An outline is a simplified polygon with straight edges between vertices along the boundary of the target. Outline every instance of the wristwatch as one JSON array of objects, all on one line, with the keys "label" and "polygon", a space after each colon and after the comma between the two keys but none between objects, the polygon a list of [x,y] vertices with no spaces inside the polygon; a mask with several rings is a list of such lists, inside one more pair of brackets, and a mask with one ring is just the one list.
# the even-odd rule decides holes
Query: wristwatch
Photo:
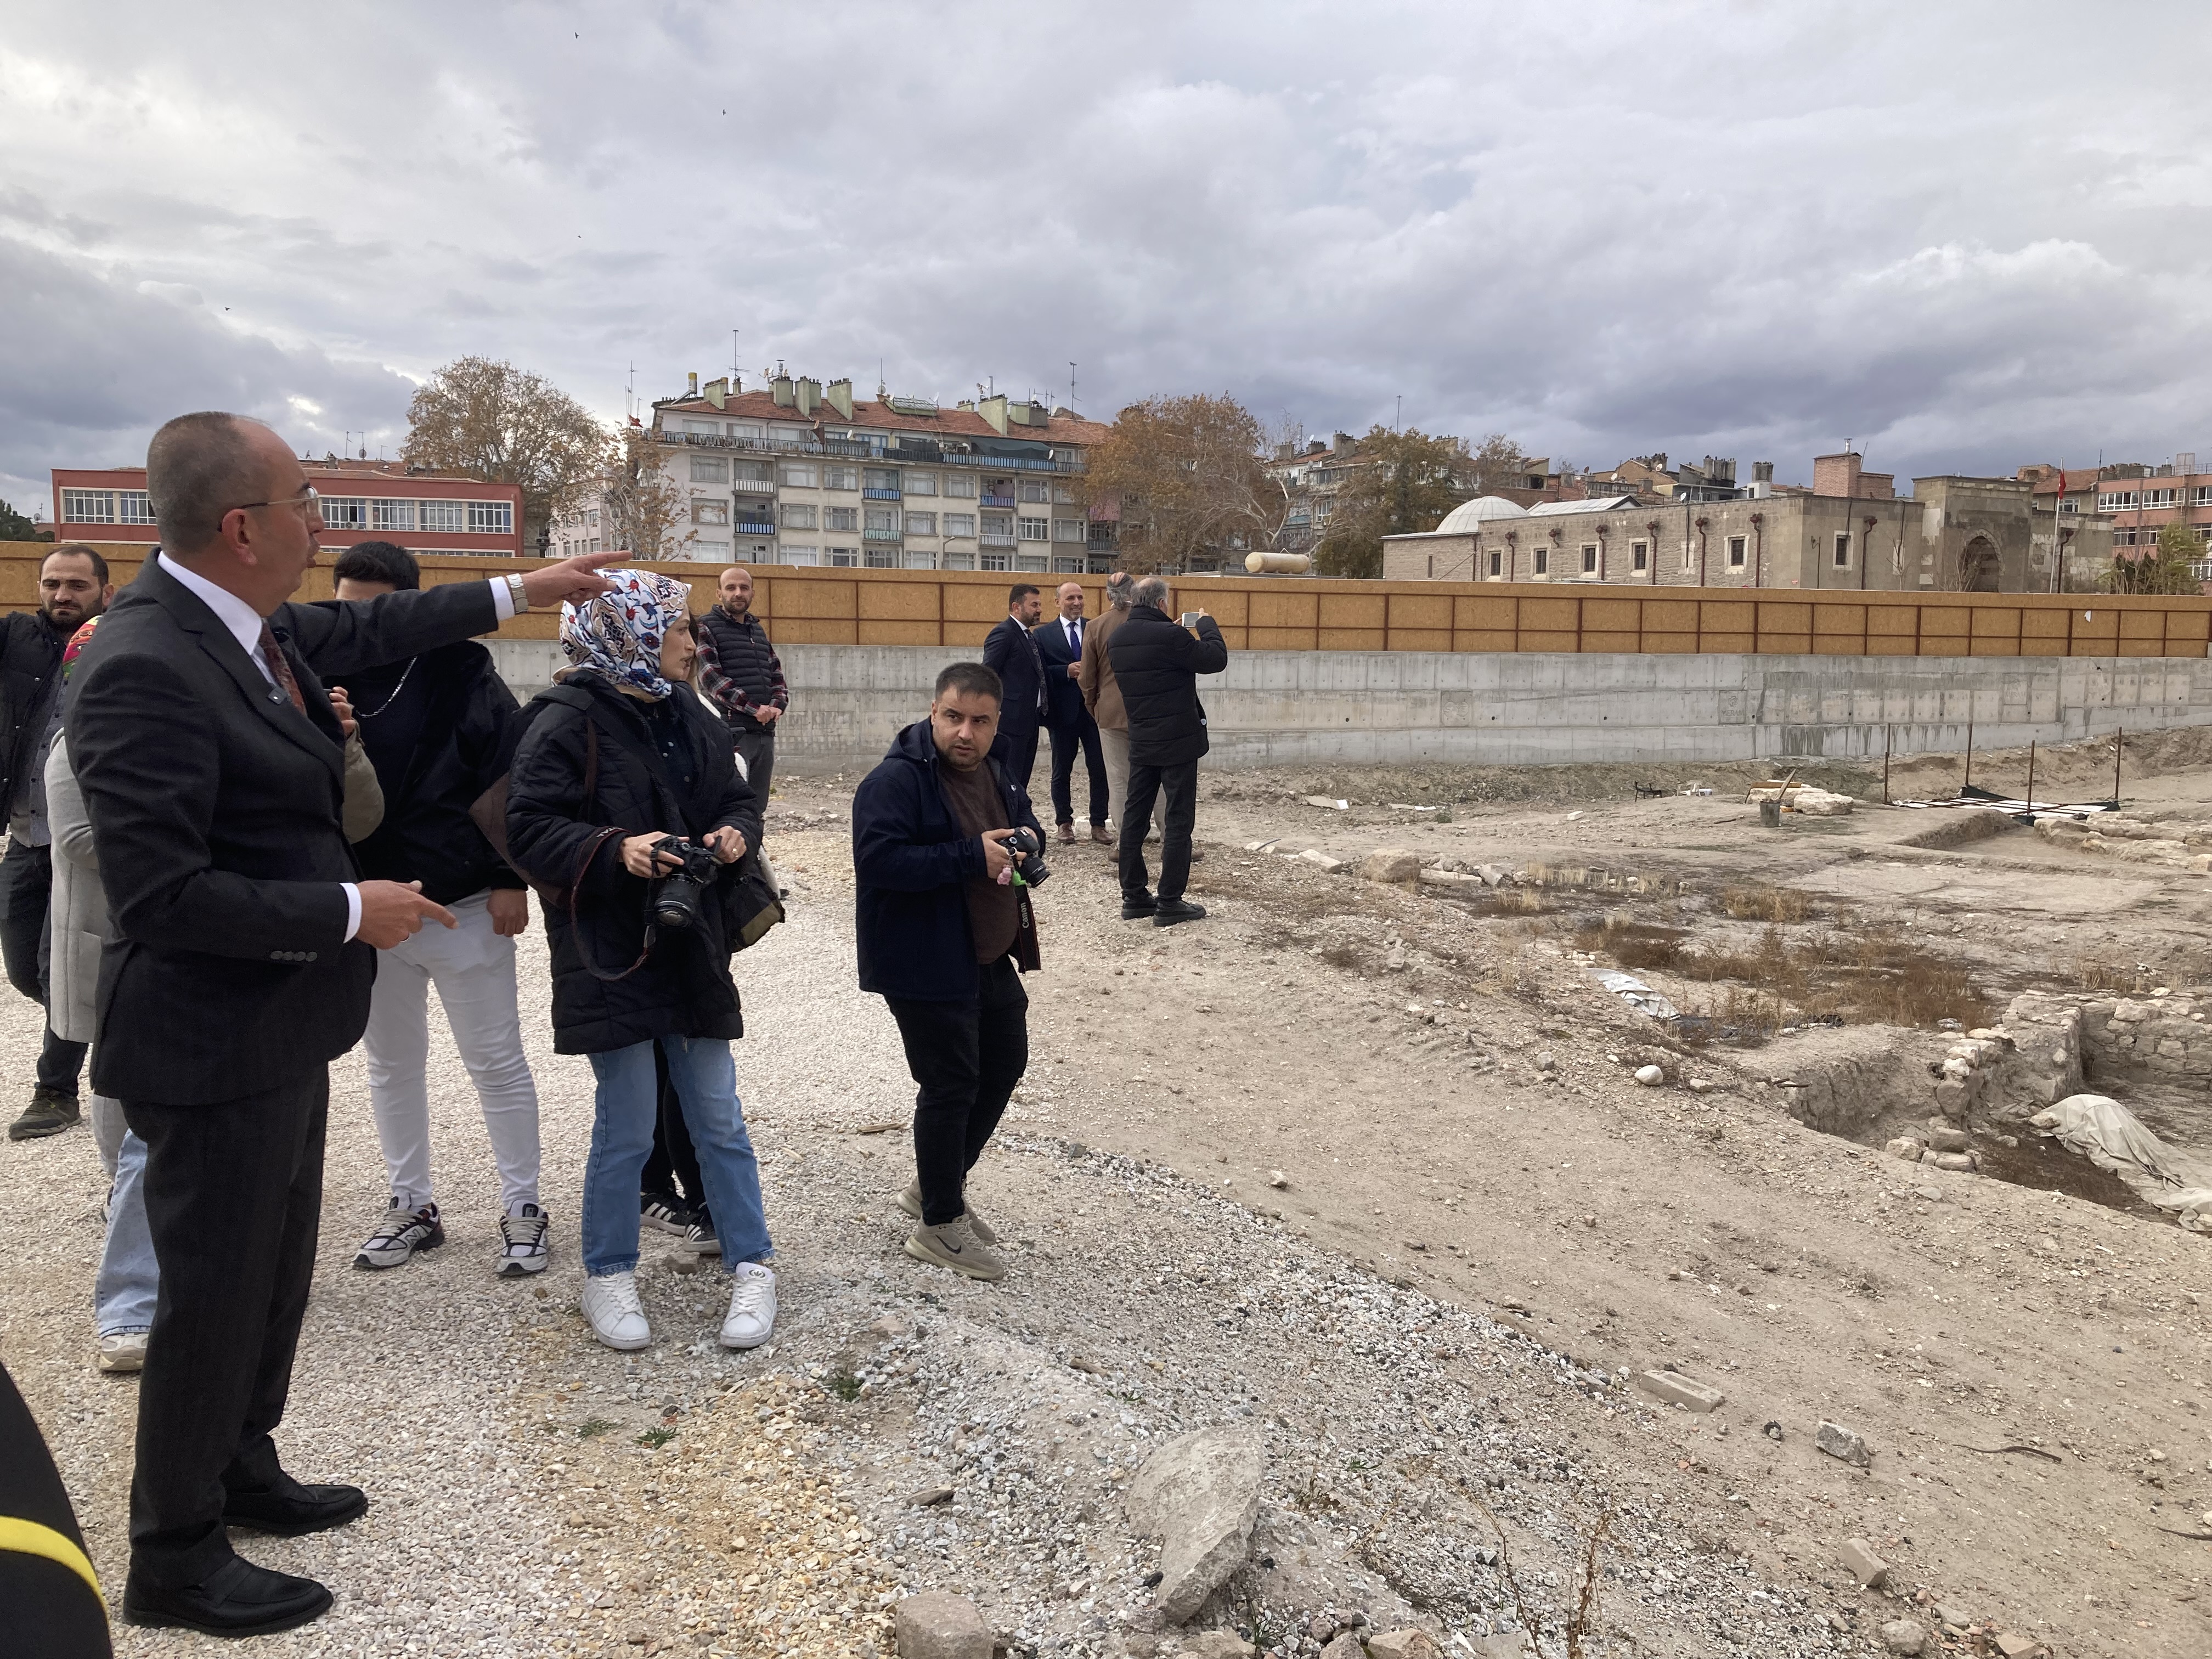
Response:
[{"label": "wristwatch", "polygon": [[503,577],[510,594],[513,614],[519,616],[527,613],[531,609],[521,575],[509,573]]}]

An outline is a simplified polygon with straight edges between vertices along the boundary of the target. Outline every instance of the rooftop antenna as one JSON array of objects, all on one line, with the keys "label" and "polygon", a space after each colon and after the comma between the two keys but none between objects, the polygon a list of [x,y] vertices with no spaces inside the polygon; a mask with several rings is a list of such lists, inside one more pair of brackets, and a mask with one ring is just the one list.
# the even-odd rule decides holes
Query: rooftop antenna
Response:
[{"label": "rooftop antenna", "polygon": [[1394,432],[1398,429],[1402,422],[1402,393],[1396,396],[1396,410],[1394,417]]},{"label": "rooftop antenna", "polygon": [[626,420],[635,421],[635,363],[633,359],[629,365],[629,373],[626,383]]},{"label": "rooftop antenna", "polygon": [[1079,364],[1073,360],[1069,360],[1068,364],[1070,371],[1068,408],[1072,415],[1076,410],[1076,373]]},{"label": "rooftop antenna", "polygon": [[732,337],[732,363],[731,379],[733,386],[739,381],[740,376],[738,347],[739,330],[734,327],[731,331]]}]

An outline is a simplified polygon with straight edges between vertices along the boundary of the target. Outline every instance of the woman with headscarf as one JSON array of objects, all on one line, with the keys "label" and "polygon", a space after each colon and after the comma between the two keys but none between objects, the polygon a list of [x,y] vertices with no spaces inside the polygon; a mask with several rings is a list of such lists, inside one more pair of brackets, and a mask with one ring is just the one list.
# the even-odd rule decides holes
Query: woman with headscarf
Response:
[{"label": "woman with headscarf", "polygon": [[[656,1107],[655,1048],[664,1056],[699,1159],[708,1210],[735,1285],[720,1341],[746,1349],[767,1340],[776,1313],[775,1278],[756,1162],[736,1092],[730,1042],[744,1030],[720,890],[760,832],[759,806],[736,769],[726,729],[694,696],[678,694],[695,657],[685,585],[648,571],[608,569],[611,591],[563,608],[561,643],[572,666],[537,702],[509,773],[507,822],[510,860],[556,900],[545,907],[554,977],[552,1018],[557,1052],[587,1054],[598,1081],[582,1204],[583,1310],[597,1339],[616,1350],[643,1349],[652,1339],[634,1276],[640,1249],[640,1175],[652,1145]],[[660,884],[682,866],[661,844],[672,837],[710,851],[718,878],[703,890],[688,924],[668,925]]]}]

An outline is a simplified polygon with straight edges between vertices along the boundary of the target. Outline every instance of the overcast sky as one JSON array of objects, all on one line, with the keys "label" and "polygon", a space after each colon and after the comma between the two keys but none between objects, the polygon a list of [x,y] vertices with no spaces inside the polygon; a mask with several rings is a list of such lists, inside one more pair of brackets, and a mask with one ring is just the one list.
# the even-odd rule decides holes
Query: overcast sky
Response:
[{"label": "overcast sky", "polygon": [[301,448],[397,451],[412,384],[457,355],[506,356],[618,419],[630,366],[646,400],[738,362],[750,383],[766,364],[953,400],[981,381],[1065,402],[1099,419],[1150,393],[1220,390],[1316,434],[1402,421],[1473,437],[1503,429],[1535,454],[1602,466],[1650,450],[1774,459],[1785,483],[1850,438],[1876,471],[2008,472],[2023,462],[2212,456],[2205,368],[2212,361],[2212,105],[2200,81],[2212,9],[2188,4],[1897,3],[1208,4],[789,4],[36,6],[15,0],[0,32],[0,495],[44,503],[49,466],[137,462],[161,418],[212,405],[265,416]]}]

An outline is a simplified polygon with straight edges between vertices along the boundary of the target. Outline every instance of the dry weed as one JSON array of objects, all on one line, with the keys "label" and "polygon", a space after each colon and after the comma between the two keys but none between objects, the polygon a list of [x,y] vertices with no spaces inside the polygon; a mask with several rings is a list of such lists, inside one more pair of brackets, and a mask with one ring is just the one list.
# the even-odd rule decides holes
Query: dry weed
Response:
[{"label": "dry weed", "polygon": [[1796,923],[1807,921],[1817,915],[1816,902],[1811,896],[1796,890],[1762,884],[1747,884],[1724,888],[1717,900],[1717,907],[1730,918],[1741,921],[1759,921],[1773,923]]}]

